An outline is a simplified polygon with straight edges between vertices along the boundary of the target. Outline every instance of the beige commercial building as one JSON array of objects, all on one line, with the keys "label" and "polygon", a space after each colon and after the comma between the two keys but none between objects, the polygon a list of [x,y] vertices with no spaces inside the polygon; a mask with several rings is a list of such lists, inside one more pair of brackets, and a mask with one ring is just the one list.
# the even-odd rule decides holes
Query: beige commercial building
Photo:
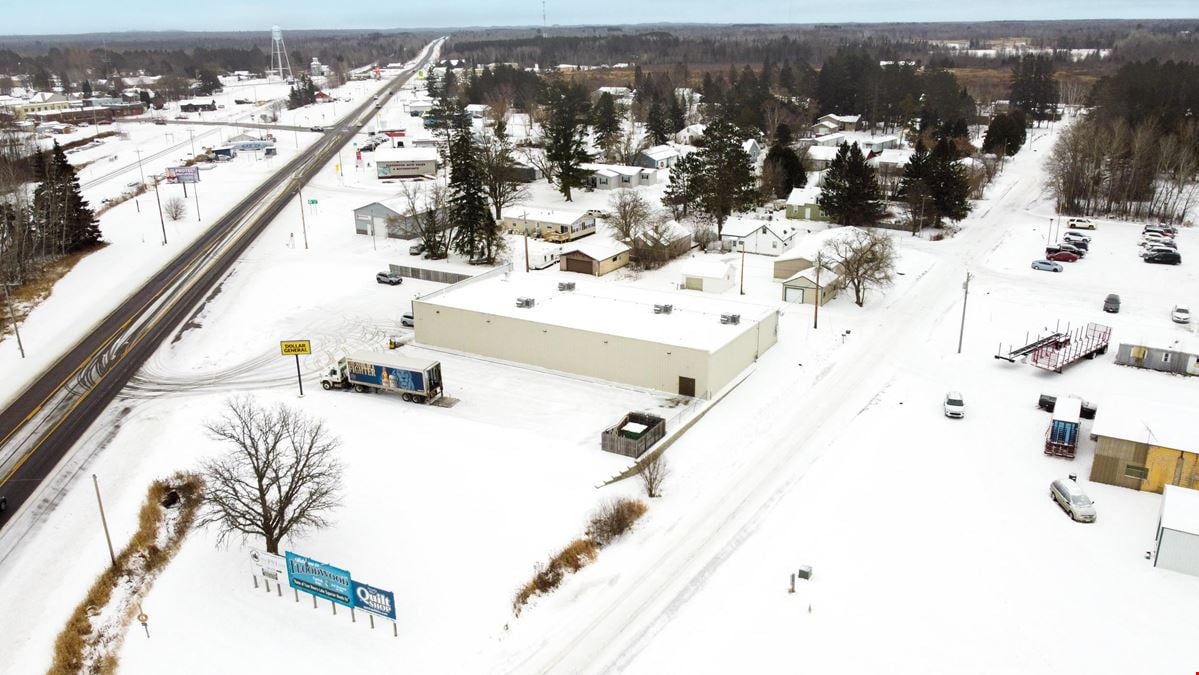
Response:
[{"label": "beige commercial building", "polygon": [[777,341],[778,306],[713,297],[707,294],[656,291],[573,276],[514,273],[507,267],[455,284],[412,301],[417,343],[687,396],[709,398],[721,391]]}]

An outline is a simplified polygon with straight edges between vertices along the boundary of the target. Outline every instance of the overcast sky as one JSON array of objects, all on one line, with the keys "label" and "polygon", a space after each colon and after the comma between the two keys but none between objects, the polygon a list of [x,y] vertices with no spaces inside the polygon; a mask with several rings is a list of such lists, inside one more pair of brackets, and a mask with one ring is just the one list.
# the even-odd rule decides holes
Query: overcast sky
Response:
[{"label": "overcast sky", "polygon": [[[147,30],[267,30],[276,23],[285,29],[326,28],[382,28],[541,25],[541,0],[410,0],[403,2],[336,2],[329,0],[291,0],[281,3],[246,0],[201,0],[193,4],[156,0],[47,0],[42,2],[0,1],[0,34],[48,34]],[[954,0],[925,0],[921,2],[898,2],[894,0],[835,0],[823,3],[793,0],[659,0],[611,3],[547,0],[547,17],[549,24],[676,22],[731,23],[735,22],[804,23],[904,21],[980,21],[1008,19],[1186,18],[1199,17],[1199,3],[1194,0],[1012,0],[985,2]]]}]

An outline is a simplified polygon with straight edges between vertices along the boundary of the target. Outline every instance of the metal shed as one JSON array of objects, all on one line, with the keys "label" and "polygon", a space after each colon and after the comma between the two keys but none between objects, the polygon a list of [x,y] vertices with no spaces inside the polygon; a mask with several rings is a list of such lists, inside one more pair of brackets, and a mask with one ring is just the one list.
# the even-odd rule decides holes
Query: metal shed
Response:
[{"label": "metal shed", "polygon": [[1158,347],[1137,343],[1120,343],[1115,362],[1122,365],[1184,375],[1199,375],[1199,354],[1189,352],[1177,345]]},{"label": "metal shed", "polygon": [[1199,491],[1175,486],[1169,485],[1164,488],[1156,537],[1154,566],[1199,577]]}]

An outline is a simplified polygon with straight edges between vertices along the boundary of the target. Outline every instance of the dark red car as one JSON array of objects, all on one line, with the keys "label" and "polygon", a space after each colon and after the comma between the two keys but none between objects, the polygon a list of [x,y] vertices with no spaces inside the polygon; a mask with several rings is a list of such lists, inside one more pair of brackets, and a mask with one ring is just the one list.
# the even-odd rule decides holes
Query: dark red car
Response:
[{"label": "dark red car", "polygon": [[1060,262],[1075,262],[1080,259],[1077,254],[1067,251],[1058,251],[1049,254],[1045,257],[1049,260]]}]

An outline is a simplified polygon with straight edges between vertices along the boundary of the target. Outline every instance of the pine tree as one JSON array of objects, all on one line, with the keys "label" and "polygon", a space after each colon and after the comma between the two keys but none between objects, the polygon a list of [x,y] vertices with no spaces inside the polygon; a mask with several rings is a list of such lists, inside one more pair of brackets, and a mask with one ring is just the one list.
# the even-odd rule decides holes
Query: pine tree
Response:
[{"label": "pine tree", "polygon": [[[789,126],[785,124],[779,124],[775,132],[775,141],[769,150],[764,161],[763,173],[772,172],[781,178],[772,186],[775,191],[771,196],[775,198],[784,199],[789,195],[792,189],[804,187],[806,183],[806,174],[803,168],[802,162],[794,149],[790,147],[792,136]],[[769,164],[773,169],[765,169]]]},{"label": "pine tree", "polygon": [[822,211],[834,221],[842,225],[871,225],[882,218],[884,211],[874,169],[868,165],[858,146],[842,143],[824,178],[824,184],[818,203]]},{"label": "pine tree", "polygon": [[669,177],[669,182],[665,189],[662,199],[663,205],[670,209],[678,220],[687,217],[692,205],[698,201],[698,190],[700,182],[701,165],[698,152],[681,156],[670,170]]},{"label": "pine tree", "polygon": [[619,137],[621,130],[621,121],[617,113],[615,102],[610,93],[604,91],[596,101],[591,114],[596,143],[607,155]]},{"label": "pine tree", "polygon": [[669,137],[668,122],[662,108],[656,100],[650,106],[646,122],[646,132],[650,140],[653,145],[661,145],[666,143]]},{"label": "pine tree", "polygon": [[971,208],[968,198],[969,192],[968,176],[964,167],[957,162],[956,151],[950,139],[941,139],[931,154],[928,167],[929,181],[938,220],[945,217],[958,222],[967,216]]},{"label": "pine tree", "polygon": [[676,133],[682,130],[686,125],[686,115],[683,103],[678,96],[672,96],[672,101],[669,113],[669,124],[671,133]]},{"label": "pine tree", "polygon": [[83,198],[75,169],[67,160],[61,147],[55,141],[49,160],[45,162],[44,177],[34,192],[33,211],[44,246],[48,246],[55,254],[63,255],[84,250],[100,242],[101,236],[94,213]]},{"label": "pine tree", "polygon": [[563,81],[556,81],[548,87],[545,94],[545,101],[548,111],[548,118],[544,126],[546,160],[554,167],[555,178],[566,201],[571,201],[571,190],[586,185],[587,172],[580,165],[593,159],[586,147],[586,121],[588,109],[586,91],[582,86]]},{"label": "pine tree", "polygon": [[494,245],[498,235],[496,222],[490,210],[484,187],[482,172],[478,163],[478,147],[468,121],[463,114],[455,118],[449,153],[451,169],[450,176],[450,211],[457,228],[451,243],[455,251],[471,259],[482,258],[490,262],[494,259]]},{"label": "pine tree", "polygon": [[694,154],[697,166],[690,187],[693,198],[690,204],[691,209],[703,215],[716,224],[718,237],[722,232],[723,224],[732,213],[752,205],[757,199],[754,175],[749,156],[742,146],[742,136],[732,124],[721,118],[708,125],[704,132],[705,146]]},{"label": "pine tree", "polygon": [[92,97],[93,93],[92,86],[89,80],[85,79],[81,84],[81,92],[83,97],[88,98]]}]

